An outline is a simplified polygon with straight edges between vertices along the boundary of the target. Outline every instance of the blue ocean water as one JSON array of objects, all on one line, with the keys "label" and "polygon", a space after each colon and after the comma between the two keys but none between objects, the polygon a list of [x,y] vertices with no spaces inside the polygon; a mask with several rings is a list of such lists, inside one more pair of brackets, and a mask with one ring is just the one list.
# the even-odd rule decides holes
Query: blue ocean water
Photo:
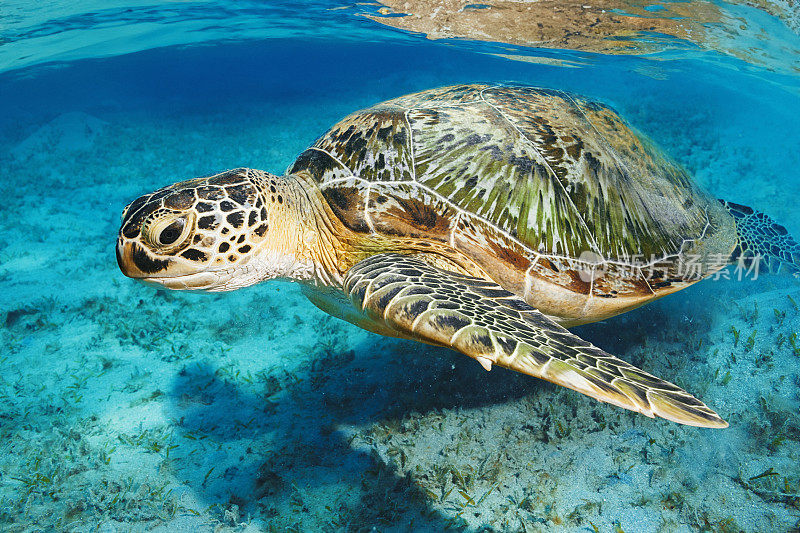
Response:
[{"label": "blue ocean water", "polygon": [[779,274],[744,280],[709,280],[623,316],[574,330],[598,346],[694,393],[731,422],[726,430],[701,430],[645,418],[500,368],[489,373],[456,352],[372,335],[320,313],[289,283],[273,282],[222,295],[163,292],[122,277],[113,253],[122,207],[141,194],[183,179],[245,165],[279,174],[337,119],[368,105],[414,91],[466,81],[513,82],[562,89],[606,101],[683,165],[714,195],[766,211],[799,236],[800,80],[796,58],[800,37],[776,17],[751,7],[725,5],[733,19],[755,20],[764,32],[729,36],[719,51],[680,43],[653,54],[608,55],[457,40],[433,41],[384,26],[361,15],[378,13],[378,6],[339,2],[113,2],[100,5],[88,1],[57,4],[6,3],[0,20],[0,311],[5,316],[0,357],[0,524],[8,531],[362,531],[443,531],[792,531],[800,527],[800,297],[796,278]]}]

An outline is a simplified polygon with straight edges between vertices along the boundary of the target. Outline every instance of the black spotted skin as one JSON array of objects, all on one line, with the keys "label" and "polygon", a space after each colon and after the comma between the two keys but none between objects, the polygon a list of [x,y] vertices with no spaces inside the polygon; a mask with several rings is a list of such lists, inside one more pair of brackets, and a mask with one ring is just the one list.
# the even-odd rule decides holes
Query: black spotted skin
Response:
[{"label": "black spotted skin", "polygon": [[[263,191],[270,189],[268,174],[248,169],[234,169],[217,175],[189,180],[163,188],[134,200],[123,212],[117,248],[117,260],[123,271],[134,277],[149,277],[179,273],[230,263],[235,263],[246,256],[255,241],[263,237],[269,226]],[[174,244],[164,245],[158,241],[158,232],[171,222],[178,220],[187,229]],[[270,200],[277,202],[274,193]],[[243,245],[245,238],[251,241]]]}]

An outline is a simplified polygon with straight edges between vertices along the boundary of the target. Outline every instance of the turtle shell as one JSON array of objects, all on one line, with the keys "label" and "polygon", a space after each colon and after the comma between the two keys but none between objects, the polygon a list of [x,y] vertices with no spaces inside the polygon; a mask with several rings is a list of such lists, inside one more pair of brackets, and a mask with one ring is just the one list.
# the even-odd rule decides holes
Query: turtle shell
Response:
[{"label": "turtle shell", "polygon": [[[307,172],[317,183],[337,217],[353,231],[441,242],[473,259],[491,278],[529,299],[537,299],[536,291],[552,294],[554,286],[573,293],[614,298],[627,295],[654,296],[661,288],[675,290],[722,267],[735,244],[735,225],[718,202],[701,190],[686,172],[623,121],[617,113],[604,104],[553,90],[520,86],[460,85],[421,92],[385,102],[346,117],[302,153],[288,172]],[[539,280],[549,285],[537,290]],[[716,266],[709,258],[719,256]]]}]

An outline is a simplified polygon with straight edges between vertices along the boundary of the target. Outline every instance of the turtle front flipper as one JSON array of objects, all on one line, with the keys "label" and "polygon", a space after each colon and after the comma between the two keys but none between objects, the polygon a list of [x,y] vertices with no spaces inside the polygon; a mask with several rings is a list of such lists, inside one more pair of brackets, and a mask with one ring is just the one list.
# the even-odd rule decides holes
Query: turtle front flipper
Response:
[{"label": "turtle front flipper", "polygon": [[466,276],[439,269],[418,258],[396,254],[379,254],[359,262],[348,271],[344,281],[344,292],[365,318],[395,332],[397,336],[452,348],[476,359],[488,370],[495,364],[556,383],[600,400],[653,417],[657,416],[692,426],[723,428],[728,424],[704,404],[677,386],[653,376],[605,352],[566,330],[514,294],[505,290],[493,281]]}]

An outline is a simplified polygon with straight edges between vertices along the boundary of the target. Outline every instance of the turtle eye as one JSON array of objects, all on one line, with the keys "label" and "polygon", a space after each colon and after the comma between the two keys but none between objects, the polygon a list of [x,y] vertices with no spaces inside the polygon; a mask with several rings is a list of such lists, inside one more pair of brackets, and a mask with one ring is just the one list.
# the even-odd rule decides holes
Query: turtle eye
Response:
[{"label": "turtle eye", "polygon": [[185,219],[179,218],[174,221],[160,231],[157,238],[158,244],[165,246],[170,246],[176,242],[182,234],[185,226]]}]

